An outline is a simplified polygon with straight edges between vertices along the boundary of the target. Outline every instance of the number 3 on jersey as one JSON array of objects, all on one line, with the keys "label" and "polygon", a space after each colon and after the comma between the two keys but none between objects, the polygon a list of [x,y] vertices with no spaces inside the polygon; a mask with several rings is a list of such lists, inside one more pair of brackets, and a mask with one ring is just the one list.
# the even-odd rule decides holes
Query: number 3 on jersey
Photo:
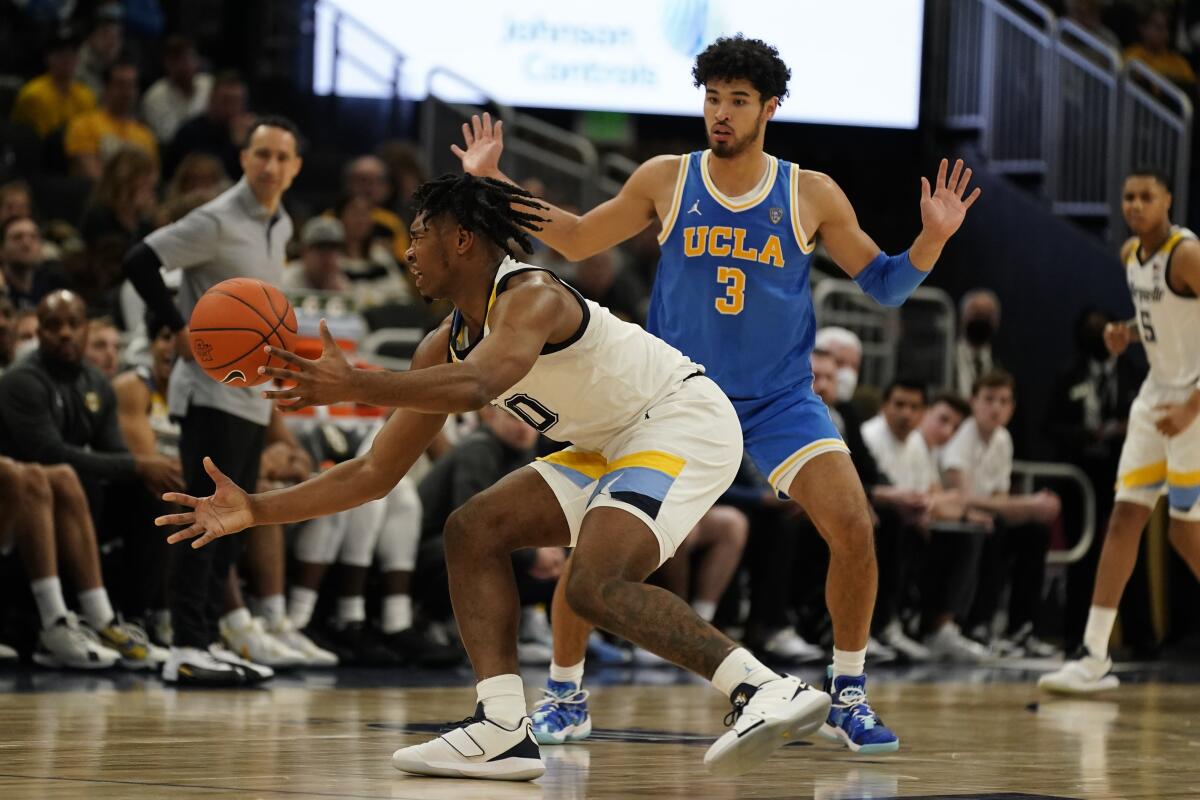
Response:
[{"label": "number 3 on jersey", "polygon": [[719,266],[717,270],[717,281],[725,286],[725,295],[715,299],[715,308],[720,313],[728,315],[735,315],[740,314],[744,306],[745,275],[739,268]]}]

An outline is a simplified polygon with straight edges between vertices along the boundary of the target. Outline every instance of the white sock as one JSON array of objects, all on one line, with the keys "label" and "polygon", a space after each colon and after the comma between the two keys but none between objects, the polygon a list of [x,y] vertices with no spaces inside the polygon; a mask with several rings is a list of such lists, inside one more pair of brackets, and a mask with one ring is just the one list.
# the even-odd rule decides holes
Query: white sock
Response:
[{"label": "white sock", "polygon": [[365,597],[360,596],[340,597],[338,601],[338,618],[342,625],[359,622],[365,622],[366,617],[365,612]]},{"label": "white sock", "polygon": [[318,598],[318,593],[314,590],[301,586],[294,586],[290,589],[288,603],[288,614],[295,628],[300,629],[307,627],[311,620]]},{"label": "white sock", "polygon": [[60,580],[56,575],[35,580],[31,582],[31,587],[38,609],[43,629],[47,629],[53,626],[57,620],[66,616],[68,612],[62,592]]},{"label": "white sock", "polygon": [[844,651],[834,647],[833,652],[833,677],[844,676],[854,677],[861,676],[864,672],[866,656],[866,648],[855,651]]},{"label": "white sock", "polygon": [[115,617],[106,589],[103,586],[78,593],[78,596],[83,615],[89,626],[94,630],[99,631],[111,623]]},{"label": "white sock", "polygon": [[710,601],[697,599],[692,602],[691,606],[695,613],[706,622],[711,622],[715,615],[717,607],[717,603]]},{"label": "white sock", "polygon": [[509,729],[514,728],[526,714],[526,706],[522,678],[515,674],[504,674],[480,681],[477,685],[477,697],[479,702],[483,704],[485,714],[487,718]]},{"label": "white sock", "polygon": [[576,664],[564,667],[553,661],[551,662],[549,676],[550,680],[558,682],[569,682],[574,684],[576,688],[580,688],[582,684],[582,679],[584,674],[585,658]]},{"label": "white sock", "polygon": [[221,619],[230,629],[239,630],[248,626],[252,623],[252,618],[249,611],[244,607],[240,607],[224,615]]},{"label": "white sock", "polygon": [[382,619],[381,626],[384,634],[390,634],[410,628],[412,624],[412,601],[410,596],[406,594],[385,595],[382,604]]},{"label": "white sock", "polygon": [[1117,615],[1117,609],[1091,605],[1089,611],[1083,641],[1089,653],[1097,658],[1103,659],[1107,657],[1109,643]]},{"label": "white sock", "polygon": [[720,664],[711,679],[712,684],[726,697],[731,696],[738,685],[745,683],[756,687],[772,680],[778,679],[780,675],[762,664],[751,652],[744,648],[735,648]]},{"label": "white sock", "polygon": [[265,619],[269,627],[277,625],[283,618],[286,614],[286,603],[283,593],[262,597],[259,603],[261,614]]}]

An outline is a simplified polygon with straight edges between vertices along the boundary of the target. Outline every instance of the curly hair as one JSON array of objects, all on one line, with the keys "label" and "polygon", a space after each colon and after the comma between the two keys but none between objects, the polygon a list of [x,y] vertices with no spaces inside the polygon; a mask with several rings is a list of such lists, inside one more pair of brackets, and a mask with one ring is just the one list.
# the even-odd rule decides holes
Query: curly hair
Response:
[{"label": "curly hair", "polygon": [[533,252],[533,246],[527,231],[541,231],[537,223],[546,222],[545,218],[520,210],[518,206],[536,210],[547,209],[534,196],[514,184],[467,174],[457,175],[449,173],[421,184],[413,194],[413,214],[425,214],[427,220],[449,213],[465,229],[481,235],[510,256],[514,256],[513,243],[517,245],[526,253]]},{"label": "curly hair", "polygon": [[758,39],[747,39],[739,32],[734,37],[720,37],[698,55],[692,71],[695,87],[701,87],[714,80],[748,80],[760,94],[763,102],[775,96],[781,103],[788,94],[787,84],[791,76],[790,70],[779,56],[776,48]]}]

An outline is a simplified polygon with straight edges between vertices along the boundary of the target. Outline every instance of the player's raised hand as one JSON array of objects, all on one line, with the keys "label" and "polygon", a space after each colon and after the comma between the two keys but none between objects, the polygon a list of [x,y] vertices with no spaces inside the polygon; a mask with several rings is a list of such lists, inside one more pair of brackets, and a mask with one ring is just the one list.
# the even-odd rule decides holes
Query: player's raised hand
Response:
[{"label": "player's raised hand", "polygon": [[451,150],[461,160],[465,173],[481,177],[497,177],[499,170],[499,162],[503,147],[503,137],[502,122],[498,120],[493,123],[489,113],[485,112],[482,116],[473,115],[470,123],[463,123],[462,128],[466,150],[452,143]]},{"label": "player's raised hand", "polygon": [[250,497],[227,476],[218,469],[211,458],[205,457],[203,461],[204,468],[214,482],[215,488],[214,495],[198,498],[182,493],[168,492],[163,495],[163,501],[189,507],[192,511],[161,516],[155,519],[156,526],[187,525],[188,527],[169,536],[167,541],[172,544],[192,539],[192,548],[202,547],[217,538],[238,532],[254,525],[254,519]]},{"label": "player's raised hand", "polygon": [[921,178],[922,193],[920,207],[923,230],[940,241],[948,240],[960,227],[967,211],[981,194],[981,189],[977,187],[964,198],[972,173],[970,168],[964,169],[963,160],[957,159],[947,178],[948,161],[942,158],[933,187],[925,177]]},{"label": "player's raised hand", "polygon": [[320,321],[320,333],[323,344],[323,353],[317,360],[307,359],[281,349],[268,346],[264,350],[288,363],[290,368],[259,367],[260,374],[296,384],[288,388],[263,392],[263,397],[276,401],[279,408],[286,410],[295,410],[317,405],[325,405],[354,399],[349,392],[353,368],[330,333],[324,319]]}]

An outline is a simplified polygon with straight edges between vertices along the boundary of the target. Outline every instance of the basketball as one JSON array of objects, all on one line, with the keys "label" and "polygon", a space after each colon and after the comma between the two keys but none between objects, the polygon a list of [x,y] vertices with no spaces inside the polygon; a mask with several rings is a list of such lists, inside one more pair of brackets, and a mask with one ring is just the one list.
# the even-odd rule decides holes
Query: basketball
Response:
[{"label": "basketball", "polygon": [[285,296],[276,288],[259,280],[247,278],[234,278],[217,284],[209,289],[196,304],[189,325],[191,350],[196,361],[210,377],[219,382],[233,387],[249,387],[266,382],[271,379],[258,373],[259,367],[285,367],[283,360],[266,354],[263,349],[266,345],[291,351],[295,349],[297,323],[294,310]]}]

